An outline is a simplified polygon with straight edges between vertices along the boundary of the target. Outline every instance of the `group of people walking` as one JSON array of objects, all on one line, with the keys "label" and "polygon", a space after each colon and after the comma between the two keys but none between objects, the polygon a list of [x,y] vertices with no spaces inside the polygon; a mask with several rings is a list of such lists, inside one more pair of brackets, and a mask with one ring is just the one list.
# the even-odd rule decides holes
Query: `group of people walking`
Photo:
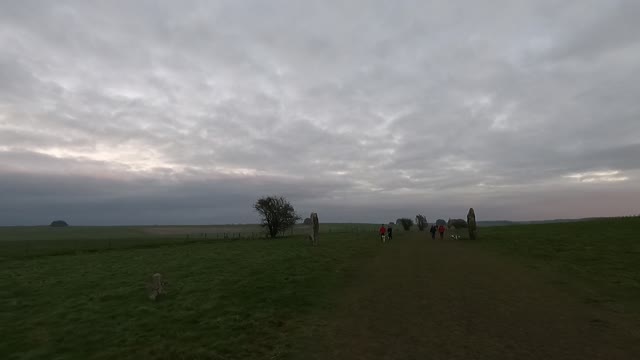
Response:
[{"label": "group of people walking", "polygon": [[430,231],[432,239],[435,239],[436,233],[436,232],[439,233],[440,237],[440,239],[443,239],[444,237],[444,233],[446,230],[445,226],[443,225],[436,226],[435,224],[431,226]]},{"label": "group of people walking", "polygon": [[381,240],[384,244],[388,238],[388,240],[392,240],[393,230],[392,226],[390,225],[389,224],[386,228],[384,224],[382,224],[379,230],[380,238],[381,236]]},{"label": "group of people walking", "polygon": [[[388,240],[392,240],[393,229],[391,225],[385,226],[383,223],[379,229],[380,238],[383,243]],[[430,227],[430,231],[432,239],[436,239],[436,233],[439,233],[440,239],[443,239],[446,229],[444,225],[435,226],[435,224]]]}]

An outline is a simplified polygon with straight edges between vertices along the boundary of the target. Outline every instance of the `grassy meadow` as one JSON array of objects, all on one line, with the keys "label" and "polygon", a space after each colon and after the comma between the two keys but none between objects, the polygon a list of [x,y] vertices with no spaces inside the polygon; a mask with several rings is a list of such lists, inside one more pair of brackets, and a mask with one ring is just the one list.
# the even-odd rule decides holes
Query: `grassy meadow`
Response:
[{"label": "grassy meadow", "polygon": [[629,217],[592,220],[580,222],[526,225],[516,225],[500,227],[479,228],[481,240],[474,245],[512,257],[544,272],[559,286],[578,293],[585,302],[601,305],[621,313],[633,316],[640,320],[640,217]]},{"label": "grassy meadow", "polygon": [[[288,351],[290,333],[300,332],[306,314],[326,308],[329,295],[347,281],[349,270],[377,250],[373,233],[322,233],[322,246],[312,248],[302,236],[292,236],[275,240],[255,239],[204,241],[188,243],[158,243],[153,247],[117,249],[52,256],[33,256],[28,258],[3,260],[0,272],[0,353],[5,358],[28,359],[75,358],[79,359],[150,358],[217,358],[222,359],[277,358]],[[161,272],[168,283],[168,295],[156,302],[148,300],[146,286],[152,273]],[[129,236],[128,229],[113,230],[125,239]]]},{"label": "grassy meadow", "polygon": [[[257,239],[266,237],[264,231],[259,225],[248,225],[213,225],[191,226],[115,226],[111,227],[91,226],[74,226],[57,228],[46,226],[18,227],[0,227],[0,260],[4,259],[34,257],[46,255],[61,255],[82,252],[90,252],[114,249],[153,247],[165,244],[174,244],[198,242],[207,242],[217,240],[250,239]],[[373,232],[377,231],[377,226],[369,224],[323,224],[322,233],[346,233]],[[286,232],[287,236],[304,235],[308,233],[308,227],[301,224]]]},{"label": "grassy meadow", "polygon": [[[3,359],[82,359],[147,358],[284,359],[313,319],[328,311],[353,279],[353,274],[383,250],[376,236],[377,225],[337,224],[322,227],[320,247],[311,247],[303,234],[305,227],[299,227],[286,237],[272,240],[258,237],[256,227],[246,226],[206,227],[81,227],[58,228],[38,227],[0,227],[0,353]],[[578,294],[586,302],[640,319],[640,217],[586,222],[480,228],[478,242],[467,241],[464,231],[457,231],[462,237],[459,241],[471,248],[498,253],[512,261],[534,267],[566,291]],[[155,302],[148,300],[146,287],[151,274],[161,272],[168,283],[168,295]],[[396,231],[394,242],[400,247],[406,232]],[[424,241],[432,241],[425,232]]]}]

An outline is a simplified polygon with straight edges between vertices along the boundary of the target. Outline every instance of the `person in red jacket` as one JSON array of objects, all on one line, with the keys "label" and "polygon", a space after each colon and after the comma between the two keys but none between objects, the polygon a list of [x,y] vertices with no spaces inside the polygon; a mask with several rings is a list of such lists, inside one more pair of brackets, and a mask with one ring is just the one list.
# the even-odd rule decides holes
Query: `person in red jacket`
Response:
[{"label": "person in red jacket", "polygon": [[445,230],[445,227],[442,225],[440,225],[438,229],[438,231],[440,235],[440,239],[443,239],[444,234]]},{"label": "person in red jacket", "polygon": [[380,230],[379,228],[379,233],[381,237],[381,241],[384,243],[386,240],[386,229],[384,225],[385,224],[381,225]]}]

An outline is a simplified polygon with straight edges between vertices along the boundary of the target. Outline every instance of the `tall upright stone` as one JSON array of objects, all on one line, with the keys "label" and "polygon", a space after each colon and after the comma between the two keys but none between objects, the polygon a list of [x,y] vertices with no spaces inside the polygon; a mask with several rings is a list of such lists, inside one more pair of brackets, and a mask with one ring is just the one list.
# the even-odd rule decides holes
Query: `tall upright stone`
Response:
[{"label": "tall upright stone", "polygon": [[312,244],[313,246],[318,245],[319,239],[319,222],[317,213],[313,212],[312,212],[310,216],[311,222],[311,231],[310,236]]},{"label": "tall upright stone", "polygon": [[467,221],[469,233],[469,237],[471,240],[475,240],[477,236],[476,222],[476,218],[475,213],[473,208],[470,208],[467,217]]},{"label": "tall upright stone", "polygon": [[148,286],[149,292],[150,290],[149,297],[150,299],[155,301],[160,296],[164,295],[166,292],[165,287],[166,283],[163,279],[162,275],[160,273],[156,273],[152,275],[150,284]]}]

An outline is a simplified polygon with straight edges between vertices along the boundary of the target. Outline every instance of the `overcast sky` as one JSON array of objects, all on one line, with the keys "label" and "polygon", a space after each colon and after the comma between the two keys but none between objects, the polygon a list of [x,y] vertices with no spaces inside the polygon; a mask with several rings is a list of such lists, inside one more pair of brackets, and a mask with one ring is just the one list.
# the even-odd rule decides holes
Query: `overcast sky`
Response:
[{"label": "overcast sky", "polygon": [[303,217],[315,209],[323,222],[384,222],[423,212],[429,220],[465,216],[469,207],[474,207],[479,220],[500,219],[516,220],[640,214],[640,1],[330,1],[0,1],[0,225],[45,224],[60,218],[73,224],[193,224],[257,222],[252,204],[259,195],[285,195]]}]

